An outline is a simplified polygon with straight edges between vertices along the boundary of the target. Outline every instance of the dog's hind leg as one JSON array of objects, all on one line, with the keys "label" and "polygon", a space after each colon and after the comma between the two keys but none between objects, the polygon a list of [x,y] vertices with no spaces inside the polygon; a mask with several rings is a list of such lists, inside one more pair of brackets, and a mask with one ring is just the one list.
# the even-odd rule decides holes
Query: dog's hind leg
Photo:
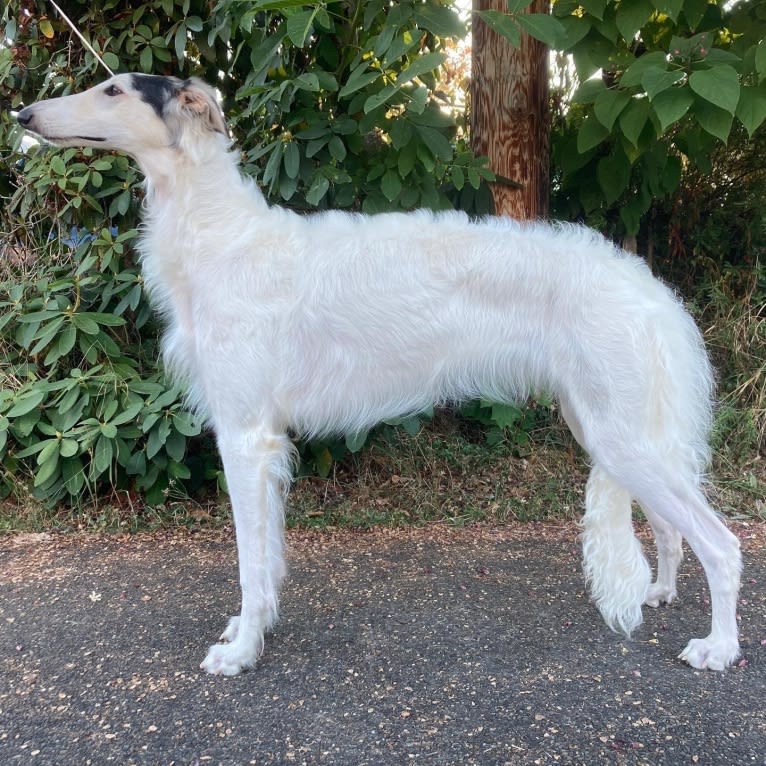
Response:
[{"label": "dog's hind leg", "polygon": [[238,431],[219,434],[219,448],[223,461],[234,517],[242,594],[241,614],[231,619],[221,638],[227,642],[211,646],[201,668],[212,674],[235,675],[245,668],[253,666],[263,650],[264,634],[276,619],[278,611],[278,590],[285,573],[283,530],[284,526],[283,509],[284,493],[289,482],[293,447],[288,437],[257,428],[248,432]]},{"label": "dog's hind leg", "polygon": [[641,507],[654,533],[657,553],[657,577],[649,588],[645,602],[649,607],[657,607],[663,603],[669,604],[677,597],[676,584],[676,578],[679,565],[683,559],[682,536],[675,528],[648,508]]},{"label": "dog's hind leg", "polygon": [[[629,635],[642,621],[641,607],[647,596],[651,573],[639,540],[635,536],[632,521],[631,495],[598,465],[594,465],[586,486],[585,499],[585,513],[581,522],[584,573],[592,597],[607,624],[612,629]],[[587,451],[583,429],[572,408],[562,398],[560,411],[576,440]]]},{"label": "dog's hind leg", "polygon": [[[585,511],[581,524],[582,529],[583,569],[592,597],[608,626],[629,636],[642,622],[642,606],[649,591],[651,572],[640,542],[636,537],[633,529],[631,495],[598,466],[594,465],[588,480],[585,493]],[[579,444],[588,452],[583,427],[565,397],[560,402],[562,416]]]},{"label": "dog's hind leg", "polygon": [[[673,474],[668,460],[653,459],[646,462],[634,455],[630,461],[624,462],[624,475],[620,475],[620,481],[629,487],[644,509],[665,522],[667,528],[676,529],[686,540],[704,568],[710,592],[712,609],[712,626],[710,634],[704,638],[691,640],[680,656],[695,668],[721,670],[733,663],[739,654],[736,608],[741,568],[741,557],[738,539],[726,527],[710,506],[694,478],[687,478],[681,473]],[[619,474],[621,469],[615,465],[611,469]],[[675,546],[677,537],[671,536],[671,544]]]},{"label": "dog's hind leg", "polygon": [[640,542],[634,534],[630,494],[611,478],[599,465],[594,465],[586,486],[584,515],[581,523],[582,529],[583,567],[592,597],[609,627],[628,636],[642,623],[642,606],[649,590],[651,571]]}]

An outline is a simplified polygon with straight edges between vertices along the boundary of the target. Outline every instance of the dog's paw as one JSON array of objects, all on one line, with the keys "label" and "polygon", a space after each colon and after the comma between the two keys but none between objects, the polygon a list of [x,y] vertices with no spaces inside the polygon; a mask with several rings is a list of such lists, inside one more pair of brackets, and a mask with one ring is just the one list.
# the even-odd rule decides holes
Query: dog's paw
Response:
[{"label": "dog's paw", "polygon": [[678,657],[697,669],[707,669],[721,671],[733,664],[739,656],[740,652],[737,641],[714,640],[709,637],[702,639],[692,639]]},{"label": "dog's paw", "polygon": [[676,599],[677,595],[675,588],[669,588],[658,583],[653,583],[649,588],[644,602],[648,607],[657,608],[663,603],[670,604]]},{"label": "dog's paw", "polygon": [[226,643],[231,643],[236,639],[239,628],[240,617],[237,615],[230,618],[226,628],[220,637],[219,641]]},{"label": "dog's paw", "polygon": [[208,673],[215,675],[234,676],[246,669],[255,665],[261,652],[256,649],[245,651],[235,643],[229,644],[215,644],[209,648],[207,655],[199,667]]}]

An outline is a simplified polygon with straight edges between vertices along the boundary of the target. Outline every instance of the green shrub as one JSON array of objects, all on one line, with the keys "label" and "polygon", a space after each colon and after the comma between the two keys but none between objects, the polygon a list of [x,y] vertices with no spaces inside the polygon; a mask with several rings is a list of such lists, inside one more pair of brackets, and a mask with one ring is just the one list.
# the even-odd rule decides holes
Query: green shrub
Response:
[{"label": "green shrub", "polygon": [[[20,149],[21,133],[6,109],[0,110],[1,145],[14,147],[0,167],[2,270],[0,312],[0,493],[31,493],[43,501],[76,503],[110,489],[139,490],[151,504],[174,492],[193,491],[222,478],[210,439],[195,439],[201,428],[183,409],[183,392],[166,381],[158,361],[157,329],[146,301],[134,249],[142,190],[137,172],[126,157],[76,150]],[[279,2],[221,0],[211,12],[203,0],[150,0],[137,6],[121,0],[74,1],[65,9],[114,70],[198,75],[218,85],[245,168],[273,200],[301,208],[346,207],[369,211],[450,206],[455,198],[479,211],[489,198],[485,182],[492,174],[466,148],[451,102],[435,89],[448,40],[465,32],[450,2],[341,2],[300,5],[290,0]],[[14,0],[4,10],[5,35],[12,45],[0,48],[0,79],[3,104],[13,108],[39,99],[81,90],[104,78],[98,64],[59,17]],[[307,469],[326,474],[333,459],[364,444],[365,434],[336,442],[301,446]]]}]

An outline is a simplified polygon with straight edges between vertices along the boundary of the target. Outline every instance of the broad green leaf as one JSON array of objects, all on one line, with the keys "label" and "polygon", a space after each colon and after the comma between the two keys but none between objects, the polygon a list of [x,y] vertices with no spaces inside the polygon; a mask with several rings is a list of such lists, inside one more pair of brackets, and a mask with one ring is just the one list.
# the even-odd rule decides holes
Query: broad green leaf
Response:
[{"label": "broad green leaf", "polygon": [[727,142],[733,120],[733,116],[726,110],[722,109],[706,100],[697,98],[693,106],[694,114],[702,127],[705,131],[718,138],[725,143]]},{"label": "broad green leaf", "polygon": [[422,115],[426,108],[428,100],[428,89],[423,85],[419,85],[410,95],[410,100],[407,106],[407,112],[410,114]]},{"label": "broad green leaf", "polygon": [[734,115],[739,100],[740,88],[738,73],[734,68],[726,64],[722,64],[709,69],[692,72],[689,78],[689,85],[696,94],[706,101]]},{"label": "broad green leaf", "polygon": [[54,438],[45,442],[43,448],[39,453],[36,460],[37,464],[41,466],[55,456],[57,460],[60,450],[60,443],[58,439]]},{"label": "broad green leaf", "polygon": [[97,335],[99,332],[99,325],[86,313],[74,313],[71,317],[71,321],[77,329],[89,335]]},{"label": "broad green leaf", "polygon": [[329,141],[331,137],[327,134],[326,136],[308,141],[305,152],[306,158],[313,158]]},{"label": "broad green leaf", "polygon": [[15,457],[20,458],[26,458],[38,454],[41,450],[45,448],[47,441],[38,441],[23,449],[15,452]]},{"label": "broad green leaf", "polygon": [[408,68],[400,73],[397,78],[397,85],[400,86],[416,77],[432,71],[441,66],[446,58],[446,54],[439,52],[432,52],[423,55],[416,58]]},{"label": "broad green leaf", "polygon": [[491,419],[501,429],[507,428],[512,426],[520,420],[523,414],[521,409],[512,405],[502,404],[493,404],[491,408]]},{"label": "broad green leaf", "polygon": [[43,486],[55,476],[58,471],[59,455],[58,451],[54,452],[46,462],[41,465],[39,470],[36,474],[34,480],[34,487],[37,488]]},{"label": "broad green leaf", "polygon": [[382,73],[377,70],[369,71],[367,61],[352,71],[344,85],[337,94],[341,97],[345,97],[365,87],[376,80],[382,77]]},{"label": "broad green leaf", "polygon": [[694,97],[688,86],[670,88],[658,94],[656,98],[652,101],[652,107],[656,115],[660,122],[662,132],[679,120],[686,114],[694,101]]},{"label": "broad green leaf", "polygon": [[346,159],[347,153],[346,147],[342,139],[338,136],[333,136],[329,142],[328,147],[331,155],[336,161],[341,162]]},{"label": "broad green leaf", "polygon": [[126,473],[129,475],[142,475],[146,473],[146,456],[144,452],[136,452],[131,455],[125,466]]},{"label": "broad green leaf", "polygon": [[419,433],[421,426],[420,418],[416,415],[412,416],[401,418],[398,424],[407,433],[411,436],[415,436]]},{"label": "broad green leaf", "polygon": [[766,119],[766,85],[762,85],[757,87],[742,87],[740,94],[740,99],[737,106],[736,115],[742,123],[751,138],[755,131]]},{"label": "broad green leaf", "polygon": [[302,48],[305,44],[310,33],[317,10],[318,9],[309,9],[292,14],[288,17],[286,22],[287,34],[290,39],[298,48]]},{"label": "broad green leaf", "polygon": [[100,312],[80,312],[78,316],[82,317],[86,316],[101,325],[110,326],[123,326],[126,320],[122,317],[113,314]]},{"label": "broad green leaf", "polygon": [[176,30],[174,37],[174,47],[177,59],[180,63],[184,60],[184,56],[187,40],[187,28],[185,24],[181,23]]},{"label": "broad green leaf", "polygon": [[597,168],[597,176],[599,184],[604,193],[607,204],[612,205],[627,189],[631,174],[631,165],[625,156],[611,155],[600,159]]},{"label": "broad green leaf", "polygon": [[702,20],[709,6],[708,0],[684,0],[683,13],[692,31],[695,31]]},{"label": "broad green leaf", "polygon": [[447,161],[451,160],[453,155],[453,149],[452,145],[445,135],[437,130],[428,126],[416,125],[415,128],[420,137],[431,153],[436,159],[441,159]]},{"label": "broad green leaf", "polygon": [[79,450],[79,443],[74,439],[65,438],[61,440],[60,449],[60,455],[64,458],[71,458],[77,454]]},{"label": "broad green leaf", "polygon": [[756,47],[754,61],[756,70],[758,73],[761,79],[766,78],[766,39],[762,39]]},{"label": "broad green leaf", "polygon": [[671,19],[676,20],[684,5],[684,0],[653,0],[653,4],[657,10],[668,15]]},{"label": "broad green leaf", "polygon": [[484,11],[478,11],[477,15],[495,31],[505,38],[512,46],[518,48],[521,42],[521,34],[519,26],[513,18],[507,14],[494,10],[486,10]]},{"label": "broad green leaf", "polygon": [[365,444],[369,435],[369,431],[363,431],[358,433],[346,435],[345,440],[346,447],[351,453],[355,453],[361,450]]},{"label": "broad green leaf", "polygon": [[329,474],[333,463],[333,459],[329,449],[324,448],[314,457],[314,461],[317,472],[322,478],[326,478]]},{"label": "broad green leaf", "polygon": [[75,496],[81,491],[85,483],[85,477],[82,462],[79,458],[74,456],[61,461],[61,469],[62,477],[66,490],[70,495]]},{"label": "broad green leaf", "polygon": [[606,139],[609,135],[609,130],[593,115],[589,115],[584,121],[580,128],[577,137],[577,148],[579,153],[584,153],[595,147]]},{"label": "broad green leaf", "polygon": [[560,41],[564,39],[565,31],[558,19],[548,14],[534,13],[521,13],[516,16],[516,20],[521,28],[534,38],[553,48],[557,47]]},{"label": "broad green leaf", "polygon": [[464,187],[465,183],[465,174],[463,170],[459,165],[453,166],[451,175],[454,186],[459,191]]},{"label": "broad green leaf", "polygon": [[4,414],[9,418],[17,418],[29,413],[40,405],[46,397],[46,392],[37,390],[39,391],[31,391],[20,395],[15,404]]},{"label": "broad green leaf", "polygon": [[66,164],[61,156],[57,154],[51,155],[50,166],[51,170],[56,174],[54,175],[62,176],[66,175]]},{"label": "broad green leaf", "polygon": [[414,18],[419,28],[427,30],[438,37],[445,38],[449,37],[460,38],[464,37],[466,32],[465,25],[456,12],[450,8],[443,6],[417,4],[414,9]]},{"label": "broad green leaf", "polygon": [[183,460],[186,450],[186,438],[179,432],[176,430],[172,430],[165,441],[165,449],[170,458],[175,461],[180,462]]},{"label": "broad green leaf", "polygon": [[102,435],[98,439],[94,450],[93,461],[97,476],[105,473],[109,470],[114,456],[114,446],[112,440]]},{"label": "broad green leaf", "polygon": [[715,47],[708,49],[704,56],[704,65],[715,66],[719,64],[731,64],[735,69],[741,65],[742,59],[738,56],[730,51]]},{"label": "broad green leaf", "polygon": [[194,421],[189,413],[183,412],[179,412],[174,414],[173,423],[175,428],[182,434],[187,437],[192,437],[198,435],[201,430],[198,424]]},{"label": "broad green leaf", "polygon": [[383,57],[391,44],[397,28],[389,22],[376,37],[373,51],[376,57]]},{"label": "broad green leaf", "polygon": [[313,206],[318,206],[326,194],[329,188],[329,180],[324,176],[320,175],[316,175],[313,180],[311,185],[306,195],[306,201]]},{"label": "broad green leaf", "polygon": [[649,209],[651,202],[651,196],[647,193],[639,193],[631,196],[625,204],[620,207],[620,216],[628,236],[636,235],[641,225],[643,217]]},{"label": "broad green leaf", "polygon": [[[291,8],[301,7],[307,5],[306,0],[253,0],[250,4],[253,10],[264,11],[269,10],[282,11]],[[327,1],[331,2],[334,0],[329,0]]]},{"label": "broad green leaf", "polygon": [[663,191],[667,194],[673,194],[679,186],[682,174],[682,164],[680,158],[675,155],[670,155],[662,174],[662,185]]},{"label": "broad green leaf", "polygon": [[321,137],[328,136],[332,131],[326,122],[320,121],[303,130],[297,132],[296,136],[304,140],[317,139]]},{"label": "broad green leaf", "polygon": [[641,76],[641,84],[650,99],[653,100],[658,94],[674,85],[680,81],[685,77],[685,73],[681,70],[668,70],[658,67],[648,67]]},{"label": "broad green leaf", "polygon": [[402,188],[402,181],[399,175],[399,173],[392,169],[385,172],[381,180],[381,190],[388,201],[393,202],[398,196]]},{"label": "broad green leaf", "polygon": [[148,44],[143,49],[139,57],[139,65],[142,71],[146,73],[151,73],[152,69],[153,56],[152,49]]},{"label": "broad green leaf", "polygon": [[420,38],[416,30],[407,29],[401,32],[393,41],[386,51],[383,60],[385,67],[390,67],[402,57],[409,53],[419,42]]},{"label": "broad green leaf", "polygon": [[270,188],[274,187],[279,176],[279,169],[281,164],[284,145],[281,141],[275,141],[269,158],[264,169],[263,176],[264,183],[269,184]]},{"label": "broad green leaf", "polygon": [[300,169],[300,151],[296,143],[292,142],[286,144],[283,157],[284,168],[289,178],[293,179],[297,177]]},{"label": "broad green leaf", "polygon": [[665,53],[658,51],[654,51],[645,54],[637,58],[625,71],[620,79],[620,85],[625,88],[636,86],[641,84],[641,80],[644,73],[648,68],[657,67],[666,68],[667,62],[667,57]]},{"label": "broad green leaf", "polygon": [[15,19],[11,17],[5,23],[5,35],[6,41],[11,42],[15,41],[17,31],[18,27],[17,23]]},{"label": "broad green leaf", "polygon": [[608,89],[602,91],[595,100],[594,105],[594,113],[598,120],[610,131],[611,131],[618,117],[631,101],[630,95],[624,91]]},{"label": "broad green leaf", "polygon": [[66,355],[73,349],[77,339],[76,328],[69,323],[60,334],[46,356],[45,362],[46,366],[51,364],[61,357]]},{"label": "broad green leaf", "polygon": [[607,0],[582,0],[581,5],[587,12],[600,20],[603,20],[604,14],[607,4]]},{"label": "broad green leaf", "polygon": [[625,41],[632,42],[637,32],[648,20],[655,10],[649,0],[622,0],[617,9],[615,19],[618,30]]},{"label": "broad green leaf", "polygon": [[526,8],[531,4],[532,0],[506,0],[507,11],[514,14],[524,10]]},{"label": "broad green leaf", "polygon": [[301,90],[306,90],[312,92],[318,92],[320,89],[320,84],[318,74],[311,72],[300,74],[294,81],[295,87]]},{"label": "broad green leaf", "polygon": [[368,114],[384,104],[391,98],[399,92],[400,88],[398,85],[390,85],[385,87],[377,93],[372,95],[365,100],[363,110],[366,114]]},{"label": "broad green leaf", "polygon": [[39,23],[39,30],[42,35],[48,39],[52,39],[55,35],[55,33],[52,24],[49,20],[44,18]]},{"label": "broad green leaf", "polygon": [[639,138],[647,122],[651,106],[647,98],[633,99],[619,117],[619,123],[622,130],[623,134],[634,147],[638,146]]},{"label": "broad green leaf", "polygon": [[562,36],[558,43],[564,51],[570,49],[583,39],[587,35],[591,28],[591,24],[587,19],[574,16],[566,16],[559,19],[562,29]]}]

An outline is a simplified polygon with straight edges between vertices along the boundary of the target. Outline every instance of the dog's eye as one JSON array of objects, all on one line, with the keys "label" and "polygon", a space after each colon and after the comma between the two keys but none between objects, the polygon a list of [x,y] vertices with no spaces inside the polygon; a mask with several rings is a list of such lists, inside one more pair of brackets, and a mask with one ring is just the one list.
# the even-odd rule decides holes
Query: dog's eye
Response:
[{"label": "dog's eye", "polygon": [[120,88],[115,85],[109,85],[104,91],[105,95],[112,97],[121,95],[124,92]]}]

